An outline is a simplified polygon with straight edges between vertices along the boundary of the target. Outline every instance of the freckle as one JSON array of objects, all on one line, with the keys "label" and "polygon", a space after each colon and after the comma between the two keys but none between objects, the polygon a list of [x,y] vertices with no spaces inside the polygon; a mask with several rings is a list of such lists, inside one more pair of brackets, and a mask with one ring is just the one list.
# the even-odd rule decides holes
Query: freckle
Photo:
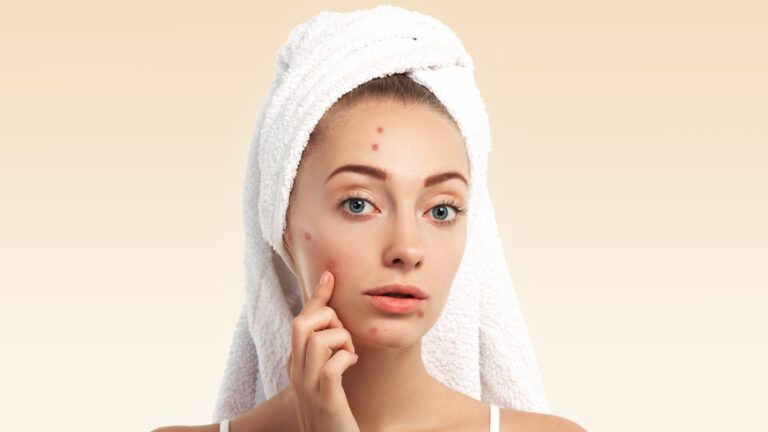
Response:
[{"label": "freckle", "polygon": [[370,329],[370,333],[372,334],[376,334],[378,331],[379,330],[375,327],[373,327]]},{"label": "freckle", "polygon": [[307,232],[306,231],[304,235],[307,240],[310,240],[311,238],[311,234]]},{"label": "freckle", "polygon": [[418,312],[418,316],[421,317],[423,317],[424,314],[423,311],[419,310]]},{"label": "freckle", "polygon": [[378,150],[378,144],[374,144],[373,143],[372,148],[374,151]]},{"label": "freckle", "polygon": [[382,133],[383,132],[383,128],[379,126],[378,129],[378,133]]}]

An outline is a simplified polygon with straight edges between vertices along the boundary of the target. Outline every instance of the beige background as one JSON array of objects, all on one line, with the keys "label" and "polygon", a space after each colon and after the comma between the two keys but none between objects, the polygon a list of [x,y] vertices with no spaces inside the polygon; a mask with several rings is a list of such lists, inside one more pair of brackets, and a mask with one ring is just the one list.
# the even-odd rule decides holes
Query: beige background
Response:
[{"label": "beige background", "polygon": [[[489,184],[512,278],[530,330],[552,411],[594,431],[764,430],[768,356],[768,168],[768,77],[766,10],[758,2],[588,1],[485,2],[406,1],[393,3],[429,14],[449,25],[461,37],[476,63],[476,79],[487,106],[493,139]],[[278,2],[47,2],[6,3],[0,16],[0,274],[1,399],[4,430],[145,431],[168,424],[204,424],[210,421],[234,326],[244,295],[241,188],[252,125],[273,76],[277,52],[292,28],[323,9],[343,11],[376,6],[374,1]]]}]

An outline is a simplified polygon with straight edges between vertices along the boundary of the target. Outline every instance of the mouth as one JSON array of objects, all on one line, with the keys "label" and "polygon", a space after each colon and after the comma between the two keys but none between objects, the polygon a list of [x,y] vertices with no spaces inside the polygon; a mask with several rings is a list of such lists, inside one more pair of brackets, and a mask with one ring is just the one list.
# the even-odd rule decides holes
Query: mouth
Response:
[{"label": "mouth", "polygon": [[393,293],[388,293],[384,294],[381,294],[381,296],[397,298],[416,298],[411,295],[407,294]]},{"label": "mouth", "polygon": [[419,288],[413,285],[397,284],[390,284],[366,291],[365,294],[371,296],[377,296],[388,297],[398,299],[411,299],[424,300],[428,298],[427,294]]},{"label": "mouth", "polygon": [[387,313],[400,314],[406,314],[412,312],[422,306],[425,300],[412,297],[399,297],[391,294],[389,295],[366,295],[371,304],[375,307]]},{"label": "mouth", "polygon": [[429,296],[419,288],[413,285],[399,284],[390,284],[369,290],[364,293],[373,306],[387,313],[400,314],[407,314],[421,307],[424,302]]}]

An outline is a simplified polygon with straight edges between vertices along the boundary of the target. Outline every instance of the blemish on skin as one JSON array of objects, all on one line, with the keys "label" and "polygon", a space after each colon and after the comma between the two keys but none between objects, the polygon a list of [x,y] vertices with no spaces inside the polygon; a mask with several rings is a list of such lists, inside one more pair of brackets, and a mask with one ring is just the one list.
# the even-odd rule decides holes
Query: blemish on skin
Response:
[{"label": "blemish on skin", "polygon": [[417,314],[418,314],[419,317],[423,317],[424,314],[422,310],[419,310]]},{"label": "blemish on skin", "polygon": [[370,332],[372,334],[376,334],[378,331],[379,330],[375,327],[371,327]]},{"label": "blemish on skin", "polygon": [[377,151],[379,146],[377,146],[379,145],[375,143],[372,145],[372,149],[375,151]]},{"label": "blemish on skin", "polygon": [[326,266],[326,270],[332,271],[335,267],[335,261],[333,260],[328,261],[328,262]]},{"label": "blemish on skin", "polygon": [[380,125],[377,130],[379,132],[377,133],[382,133],[383,131],[383,129]]},{"label": "blemish on skin", "polygon": [[311,234],[307,232],[304,233],[305,239],[310,240],[311,238]]}]

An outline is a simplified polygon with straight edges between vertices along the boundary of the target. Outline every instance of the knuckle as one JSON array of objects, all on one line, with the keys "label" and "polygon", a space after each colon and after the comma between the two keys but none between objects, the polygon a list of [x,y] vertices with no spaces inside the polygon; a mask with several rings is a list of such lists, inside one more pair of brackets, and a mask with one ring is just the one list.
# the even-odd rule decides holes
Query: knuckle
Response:
[{"label": "knuckle", "polygon": [[331,318],[335,317],[336,315],[335,310],[329,306],[325,305],[321,307],[321,309],[323,312],[324,313],[331,316]]},{"label": "knuckle", "polygon": [[303,319],[301,315],[302,314],[299,314],[292,319],[292,323],[291,325],[294,332],[300,329],[301,323]]},{"label": "knuckle", "polygon": [[307,341],[307,345],[310,346],[314,347],[319,344],[321,339],[319,333],[315,332],[313,332],[308,336]]},{"label": "knuckle", "polygon": [[321,379],[326,382],[331,382],[336,380],[337,376],[337,374],[334,369],[327,366],[326,366],[322,368],[321,373]]}]

